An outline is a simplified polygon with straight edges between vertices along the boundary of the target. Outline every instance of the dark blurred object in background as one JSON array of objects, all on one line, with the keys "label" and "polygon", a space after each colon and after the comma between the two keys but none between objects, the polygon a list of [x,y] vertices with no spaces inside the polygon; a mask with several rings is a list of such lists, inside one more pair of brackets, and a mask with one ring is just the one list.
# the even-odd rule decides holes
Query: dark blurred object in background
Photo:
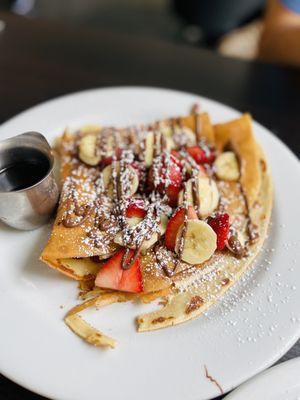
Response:
[{"label": "dark blurred object in background", "polygon": [[174,41],[185,41],[192,44],[208,46],[213,45],[225,33],[242,25],[260,14],[266,0],[129,0],[0,0],[0,7],[8,9],[19,14],[26,14],[32,17],[60,20],[65,22],[104,28],[136,34],[144,34]]},{"label": "dark blurred object in background", "polygon": [[300,4],[300,0],[244,0],[0,0],[0,8],[34,18],[56,20],[64,23],[103,29],[139,36],[146,36],[155,37],[167,41],[188,43],[195,46],[207,47],[227,56],[250,60],[260,58],[262,61],[300,66],[300,12],[290,9],[288,4]]},{"label": "dark blurred object in background", "polygon": [[12,0],[0,0],[0,10],[8,10],[12,7],[10,6],[15,2]]},{"label": "dark blurred object in background", "polygon": [[201,30],[201,35],[202,41],[206,44],[213,44],[224,34],[252,20],[261,14],[266,2],[265,0],[181,0],[173,0],[175,12],[189,25],[197,27]]}]

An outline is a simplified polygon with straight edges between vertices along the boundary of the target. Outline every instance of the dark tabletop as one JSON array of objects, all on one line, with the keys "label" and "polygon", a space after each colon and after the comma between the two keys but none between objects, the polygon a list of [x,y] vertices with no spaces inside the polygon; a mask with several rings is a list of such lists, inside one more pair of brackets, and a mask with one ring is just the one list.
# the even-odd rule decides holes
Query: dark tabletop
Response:
[{"label": "dark tabletop", "polygon": [[[208,97],[227,104],[241,111],[249,111],[260,122],[277,135],[299,156],[300,152],[299,130],[300,126],[300,70],[228,59],[210,51],[192,47],[180,46],[160,41],[101,30],[91,30],[65,26],[39,20],[33,20],[0,13],[0,20],[5,21],[5,28],[0,34],[0,123],[20,112],[38,103],[60,95],[89,88],[120,85],[143,85],[165,87],[187,91]],[[27,400],[42,399],[37,395],[33,394],[0,376],[0,400]],[[300,355],[300,342],[283,358],[289,359]]]}]

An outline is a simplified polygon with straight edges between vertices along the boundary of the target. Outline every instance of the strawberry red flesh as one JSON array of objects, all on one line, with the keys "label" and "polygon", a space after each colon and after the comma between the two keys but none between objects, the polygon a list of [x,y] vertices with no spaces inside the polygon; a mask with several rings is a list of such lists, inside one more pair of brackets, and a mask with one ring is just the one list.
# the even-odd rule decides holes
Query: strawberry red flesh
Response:
[{"label": "strawberry red flesh", "polygon": [[[159,176],[161,177],[161,182],[158,187],[158,191],[163,194],[165,191],[169,198],[169,204],[174,208],[177,204],[178,195],[180,191],[182,186],[182,182],[183,178],[181,169],[182,167],[181,163],[176,157],[171,154],[168,167],[167,165],[166,167],[164,157],[162,161],[162,166],[159,172]],[[153,190],[154,187],[153,182],[154,178],[153,167],[151,167],[149,171],[147,181],[149,190]],[[166,175],[166,170],[168,171],[168,175]],[[168,179],[168,185],[165,184]]]},{"label": "strawberry red flesh", "polygon": [[[103,265],[98,273],[95,281],[95,285],[102,288],[106,288],[129,292],[138,293],[143,290],[143,286],[142,275],[140,267],[140,257],[138,257],[131,267],[125,271],[122,267],[122,262],[126,249],[121,249],[113,256]],[[130,250],[128,257],[129,261],[133,256],[135,251]]]},{"label": "strawberry red flesh", "polygon": [[141,199],[136,199],[132,201],[131,201],[128,206],[126,210],[126,217],[130,218],[133,217],[144,218],[146,215],[145,204],[143,200]]},{"label": "strawberry red flesh", "polygon": [[[184,222],[185,210],[184,208],[178,208],[168,222],[165,235],[165,241],[166,247],[170,250],[174,251],[175,250],[176,242],[176,237],[178,232],[180,228]],[[197,214],[195,210],[192,206],[188,206],[188,219],[198,219]]]},{"label": "strawberry red flesh", "polygon": [[169,185],[166,191],[167,194],[169,199],[169,203],[168,201],[169,206],[173,207],[173,208],[177,206],[178,202],[178,196],[180,192],[181,188],[182,187],[178,187],[171,185]]},{"label": "strawberry red flesh", "polygon": [[214,151],[208,148],[204,150],[199,146],[192,146],[187,148],[186,150],[190,156],[194,159],[197,164],[204,164],[206,163],[211,164],[215,159],[215,155]]},{"label": "strawberry red flesh", "polygon": [[226,213],[222,214],[219,214],[214,217],[210,217],[207,222],[215,232],[217,235],[217,249],[222,251],[225,247],[228,236],[230,224],[229,223],[229,215]]}]

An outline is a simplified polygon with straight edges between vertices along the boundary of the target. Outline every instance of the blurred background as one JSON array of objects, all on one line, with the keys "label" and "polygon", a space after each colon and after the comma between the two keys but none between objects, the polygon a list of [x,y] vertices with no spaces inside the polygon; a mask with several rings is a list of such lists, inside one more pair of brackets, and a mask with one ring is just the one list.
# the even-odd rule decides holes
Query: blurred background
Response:
[{"label": "blurred background", "polygon": [[[267,0],[117,0],[0,0],[0,9],[9,10],[14,13],[26,15],[32,18],[42,18],[61,21],[65,23],[113,30],[140,35],[154,36],[167,41],[186,43],[195,46],[210,48],[227,56],[248,59],[260,58],[264,61],[294,65],[300,65],[300,0]],[[291,26],[296,27],[298,31],[296,35],[296,50],[292,48],[291,53],[299,52],[296,56],[290,54],[285,48],[287,39],[280,39]],[[297,25],[294,9],[297,2],[299,10]],[[293,7],[286,8],[291,2]]]}]

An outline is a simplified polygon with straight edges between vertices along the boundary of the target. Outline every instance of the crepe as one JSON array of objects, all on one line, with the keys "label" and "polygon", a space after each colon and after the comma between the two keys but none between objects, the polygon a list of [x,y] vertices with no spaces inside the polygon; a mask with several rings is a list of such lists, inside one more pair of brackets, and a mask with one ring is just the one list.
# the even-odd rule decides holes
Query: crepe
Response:
[{"label": "crepe", "polygon": [[[143,283],[143,292],[137,294],[98,289],[85,291],[87,301],[70,311],[66,317],[66,322],[71,329],[89,343],[98,346],[115,346],[115,341],[86,324],[77,314],[87,308],[93,306],[99,307],[119,301],[136,301],[149,302],[163,296],[163,307],[154,312],[137,317],[137,327],[140,332],[153,330],[182,323],[198,316],[216,302],[242,276],[259,252],[266,237],[271,213],[273,193],[269,168],[265,157],[253,134],[251,116],[246,114],[235,120],[222,124],[212,125],[207,113],[175,119],[177,125],[186,127],[199,134],[198,140],[203,140],[216,148],[220,152],[227,150],[233,150],[238,159],[240,170],[239,181],[228,182],[218,181],[218,190],[226,201],[223,205],[223,212],[229,213],[232,225],[239,233],[241,243],[250,242],[247,255],[240,258],[228,250],[222,251],[217,250],[208,260],[198,265],[192,266],[180,261],[175,274],[168,276],[156,264],[156,248],[151,248],[141,256],[141,268]],[[76,188],[79,198],[93,202],[95,198],[95,187],[89,183],[89,178],[97,172],[97,167],[86,166],[75,158],[79,140],[84,135],[93,131],[96,135],[100,128],[91,127],[73,135],[66,132],[62,137],[58,146],[62,164],[61,173],[63,184],[63,190],[51,237],[41,256],[43,262],[76,280],[90,282],[89,286],[93,287],[94,278],[102,265],[98,258],[95,262],[95,256],[105,260],[115,253],[118,247],[114,242],[105,240],[106,236],[105,230],[99,233],[101,246],[95,247],[91,246],[87,234],[95,219],[95,213],[92,209],[82,225],[69,229],[60,222],[68,207],[68,199],[64,197],[64,191],[72,174],[76,177]],[[255,240],[249,240],[250,228],[255,228]],[[174,118],[161,122],[167,126],[174,123]],[[172,261],[167,268],[173,269]]]},{"label": "crepe", "polygon": [[216,261],[212,260],[202,269],[195,271],[184,279],[180,279],[176,282],[174,292],[166,298],[165,305],[162,309],[148,314],[142,315],[137,318],[138,331],[142,332],[179,324],[199,316],[220,299],[224,295],[226,291],[236,283],[251,264],[259,252],[267,235],[272,206],[273,189],[269,170],[265,169],[266,161],[261,149],[257,146],[257,154],[259,154],[260,166],[260,176],[261,184],[256,200],[255,198],[256,206],[252,211],[252,220],[257,225],[259,234],[259,240],[251,246],[251,250],[250,255],[242,259],[237,259],[229,253],[216,256]]},{"label": "crepe", "polygon": [[[111,242],[106,246],[98,248],[90,246],[86,232],[93,223],[95,216],[93,212],[82,225],[69,229],[65,227],[61,224],[62,217],[67,208],[67,201],[64,197],[64,188],[63,191],[51,235],[50,239],[41,256],[41,260],[53,268],[58,270],[66,275],[77,280],[89,280],[94,277],[99,269],[99,262],[94,262],[88,257],[99,256],[104,259],[108,258],[116,250],[117,246]],[[66,181],[71,173],[75,171],[78,178],[76,188],[80,196],[88,198],[93,198],[93,185],[86,187],[86,177],[95,173],[96,169],[86,166],[81,163],[81,169],[80,174],[77,173],[78,161],[74,161],[78,136],[94,133],[97,134],[101,128],[93,125],[82,127],[77,135],[73,135],[66,131],[62,136],[58,143],[57,148],[61,161],[61,177],[62,183],[66,185]],[[201,126],[201,136],[208,140],[210,143],[214,143],[214,130],[207,112],[200,115],[191,115],[184,118],[176,118],[177,124],[181,124],[195,131],[195,127],[198,122]],[[149,292],[159,290],[170,285],[170,280],[160,273],[159,278],[155,275],[160,272],[155,271],[155,274],[149,274],[147,266],[149,263],[147,256],[143,261],[144,291]],[[164,124],[170,123],[170,119],[162,122]],[[103,239],[105,236],[105,232],[103,232]]]}]

